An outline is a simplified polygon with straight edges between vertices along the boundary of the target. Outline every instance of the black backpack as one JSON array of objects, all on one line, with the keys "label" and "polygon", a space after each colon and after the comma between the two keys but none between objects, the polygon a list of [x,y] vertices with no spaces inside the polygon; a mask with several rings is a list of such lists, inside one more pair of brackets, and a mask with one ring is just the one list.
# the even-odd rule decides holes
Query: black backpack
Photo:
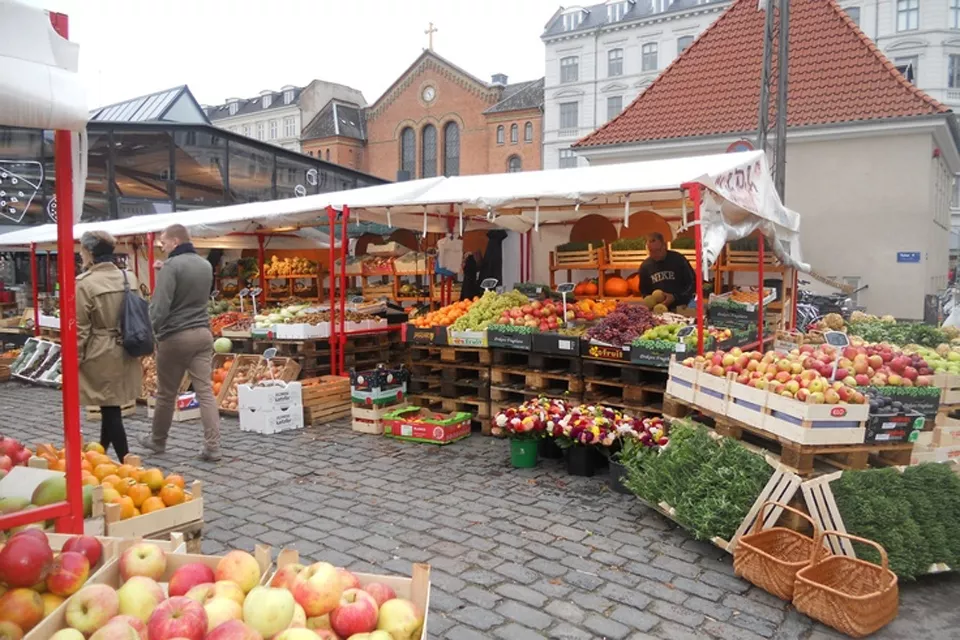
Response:
[{"label": "black backpack", "polygon": [[121,314],[121,324],[122,344],[125,351],[132,357],[143,357],[154,353],[154,338],[149,313],[149,305],[146,300],[131,292],[126,271],[122,270],[124,281],[124,296]]}]

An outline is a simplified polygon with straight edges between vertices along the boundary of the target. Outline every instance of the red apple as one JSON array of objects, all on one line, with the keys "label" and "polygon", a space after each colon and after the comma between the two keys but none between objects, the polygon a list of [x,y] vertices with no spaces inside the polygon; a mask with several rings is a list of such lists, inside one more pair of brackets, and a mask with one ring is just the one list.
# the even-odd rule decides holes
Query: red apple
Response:
[{"label": "red apple", "polygon": [[3,455],[0,458],[0,470],[5,471],[10,471],[14,465],[13,460],[9,456]]},{"label": "red apple", "polygon": [[14,623],[22,632],[28,632],[43,618],[44,608],[43,600],[38,592],[26,588],[15,588],[0,596],[0,621]]},{"label": "red apple", "polygon": [[90,640],[140,640],[141,636],[137,629],[127,622],[120,621],[109,622],[90,636]]},{"label": "red apple", "polygon": [[351,589],[356,589],[360,588],[360,582],[356,575],[341,567],[336,568],[337,573],[340,578],[341,585],[344,591]]},{"label": "red apple", "polygon": [[113,624],[117,622],[123,622],[129,625],[135,629],[142,640],[147,640],[147,628],[145,622],[133,616],[120,614],[114,617],[108,621],[107,625]]},{"label": "red apple", "polygon": [[902,374],[904,378],[909,379],[907,380],[915,381],[919,375],[918,370],[911,366],[906,366],[904,369]]},{"label": "red apple", "polygon": [[53,554],[44,534],[42,541],[32,534],[35,529],[31,529],[16,535],[6,543],[0,551],[0,581],[11,587],[31,587],[44,581],[53,561]]},{"label": "red apple", "polygon": [[69,626],[87,635],[106,625],[108,621],[119,613],[119,598],[116,591],[112,587],[102,584],[91,584],[84,587],[67,601],[66,621]]},{"label": "red apple", "polygon": [[183,596],[195,586],[200,584],[211,583],[215,581],[214,571],[206,565],[201,563],[189,563],[178,568],[173,574],[169,581],[168,592],[170,597],[177,596]]},{"label": "red apple", "polygon": [[857,386],[868,386],[870,383],[870,379],[866,374],[860,373],[855,376],[855,381]]},{"label": "red apple", "polygon": [[219,561],[215,574],[217,581],[229,580],[237,583],[246,594],[260,582],[261,574],[261,569],[255,558],[250,554],[243,551],[235,550],[230,552]]},{"label": "red apple", "polygon": [[206,635],[205,640],[263,640],[260,634],[240,620],[229,620],[214,628],[211,632]]},{"label": "red apple", "polygon": [[181,596],[175,596],[161,603],[151,615],[147,625],[150,640],[171,640],[175,638],[182,638],[188,640],[203,640],[207,630],[207,616],[202,605],[188,598]]},{"label": "red apple", "polygon": [[[0,621],[0,640],[20,640],[24,637],[24,633],[19,626],[12,622],[4,621]],[[82,633],[79,638],[83,638]]]},{"label": "red apple", "polygon": [[348,638],[356,634],[369,632],[376,629],[379,609],[378,604],[374,598],[365,591],[354,588],[343,591],[338,606],[330,614],[330,620],[332,628],[339,636]]},{"label": "red apple", "polygon": [[795,396],[796,399],[804,403],[808,398],[810,394],[806,388],[801,388],[796,391]]},{"label": "red apple", "polygon": [[340,575],[332,565],[322,562],[318,562],[309,566],[297,575],[291,590],[297,603],[303,607],[308,617],[316,617],[330,612],[337,607],[343,591]]},{"label": "red apple", "polygon": [[371,595],[377,604],[378,608],[385,602],[397,597],[393,588],[383,583],[374,582],[362,587],[364,591]]},{"label": "red apple", "polygon": [[96,567],[102,556],[103,550],[102,543],[96,538],[92,536],[78,535],[67,540],[62,547],[62,551],[80,552],[86,557],[91,568]]},{"label": "red apple", "polygon": [[70,596],[79,590],[88,579],[90,568],[90,564],[86,556],[80,552],[64,551],[53,562],[46,579],[46,588],[53,594],[64,597]]},{"label": "red apple", "polygon": [[142,542],[136,544],[124,551],[120,558],[119,569],[124,581],[134,576],[141,576],[150,578],[158,581],[164,574],[167,562],[165,553],[160,547],[152,543]]}]

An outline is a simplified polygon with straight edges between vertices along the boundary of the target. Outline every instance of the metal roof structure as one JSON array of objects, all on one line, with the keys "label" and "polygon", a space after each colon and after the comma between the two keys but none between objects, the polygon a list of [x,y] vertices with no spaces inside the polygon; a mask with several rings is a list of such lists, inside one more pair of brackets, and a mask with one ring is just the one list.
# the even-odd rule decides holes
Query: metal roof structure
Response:
[{"label": "metal roof structure", "polygon": [[90,121],[131,122],[153,122],[162,121],[210,124],[206,114],[194,98],[186,84],[149,94],[93,110],[90,115]]}]

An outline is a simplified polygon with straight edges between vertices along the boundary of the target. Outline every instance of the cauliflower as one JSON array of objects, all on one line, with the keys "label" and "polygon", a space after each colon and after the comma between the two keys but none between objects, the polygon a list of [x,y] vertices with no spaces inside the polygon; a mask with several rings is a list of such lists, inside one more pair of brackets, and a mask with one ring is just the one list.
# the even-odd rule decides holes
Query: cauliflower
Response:
[{"label": "cauliflower", "polygon": [[824,323],[829,329],[838,331],[844,328],[844,322],[843,317],[836,313],[829,313],[823,319]]},{"label": "cauliflower", "polygon": [[880,321],[886,323],[894,324],[896,323],[896,319],[891,315],[885,315],[880,318]]}]

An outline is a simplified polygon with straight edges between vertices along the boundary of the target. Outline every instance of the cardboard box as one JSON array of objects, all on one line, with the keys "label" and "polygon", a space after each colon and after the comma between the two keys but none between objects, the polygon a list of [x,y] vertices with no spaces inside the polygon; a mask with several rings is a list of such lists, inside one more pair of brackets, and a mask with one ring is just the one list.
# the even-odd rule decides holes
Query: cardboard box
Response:
[{"label": "cardboard box", "polygon": [[267,410],[303,404],[302,395],[302,385],[298,382],[285,383],[280,381],[274,384],[267,384],[254,387],[244,384],[238,386],[238,408],[242,410],[246,409]]},{"label": "cardboard box", "polygon": [[[175,422],[183,422],[200,419],[201,416],[199,404],[194,393],[180,395],[177,400],[172,420]],[[147,418],[152,419],[155,413],[156,401],[156,397],[147,397]]]},{"label": "cardboard box", "polygon": [[944,447],[919,447],[915,446],[911,456],[910,464],[914,465],[929,462],[936,462],[941,463],[956,460],[960,460],[960,445],[956,446]]},{"label": "cardboard box", "polygon": [[464,412],[456,412],[444,415],[425,409],[414,407],[409,407],[386,414],[383,418],[383,435],[399,439],[437,444],[448,444],[469,436],[471,432],[472,415]]},{"label": "cardboard box", "polygon": [[239,410],[240,427],[241,431],[249,431],[268,435],[285,431],[301,429],[304,427],[304,415],[303,406],[298,404],[266,409],[248,408]]}]

